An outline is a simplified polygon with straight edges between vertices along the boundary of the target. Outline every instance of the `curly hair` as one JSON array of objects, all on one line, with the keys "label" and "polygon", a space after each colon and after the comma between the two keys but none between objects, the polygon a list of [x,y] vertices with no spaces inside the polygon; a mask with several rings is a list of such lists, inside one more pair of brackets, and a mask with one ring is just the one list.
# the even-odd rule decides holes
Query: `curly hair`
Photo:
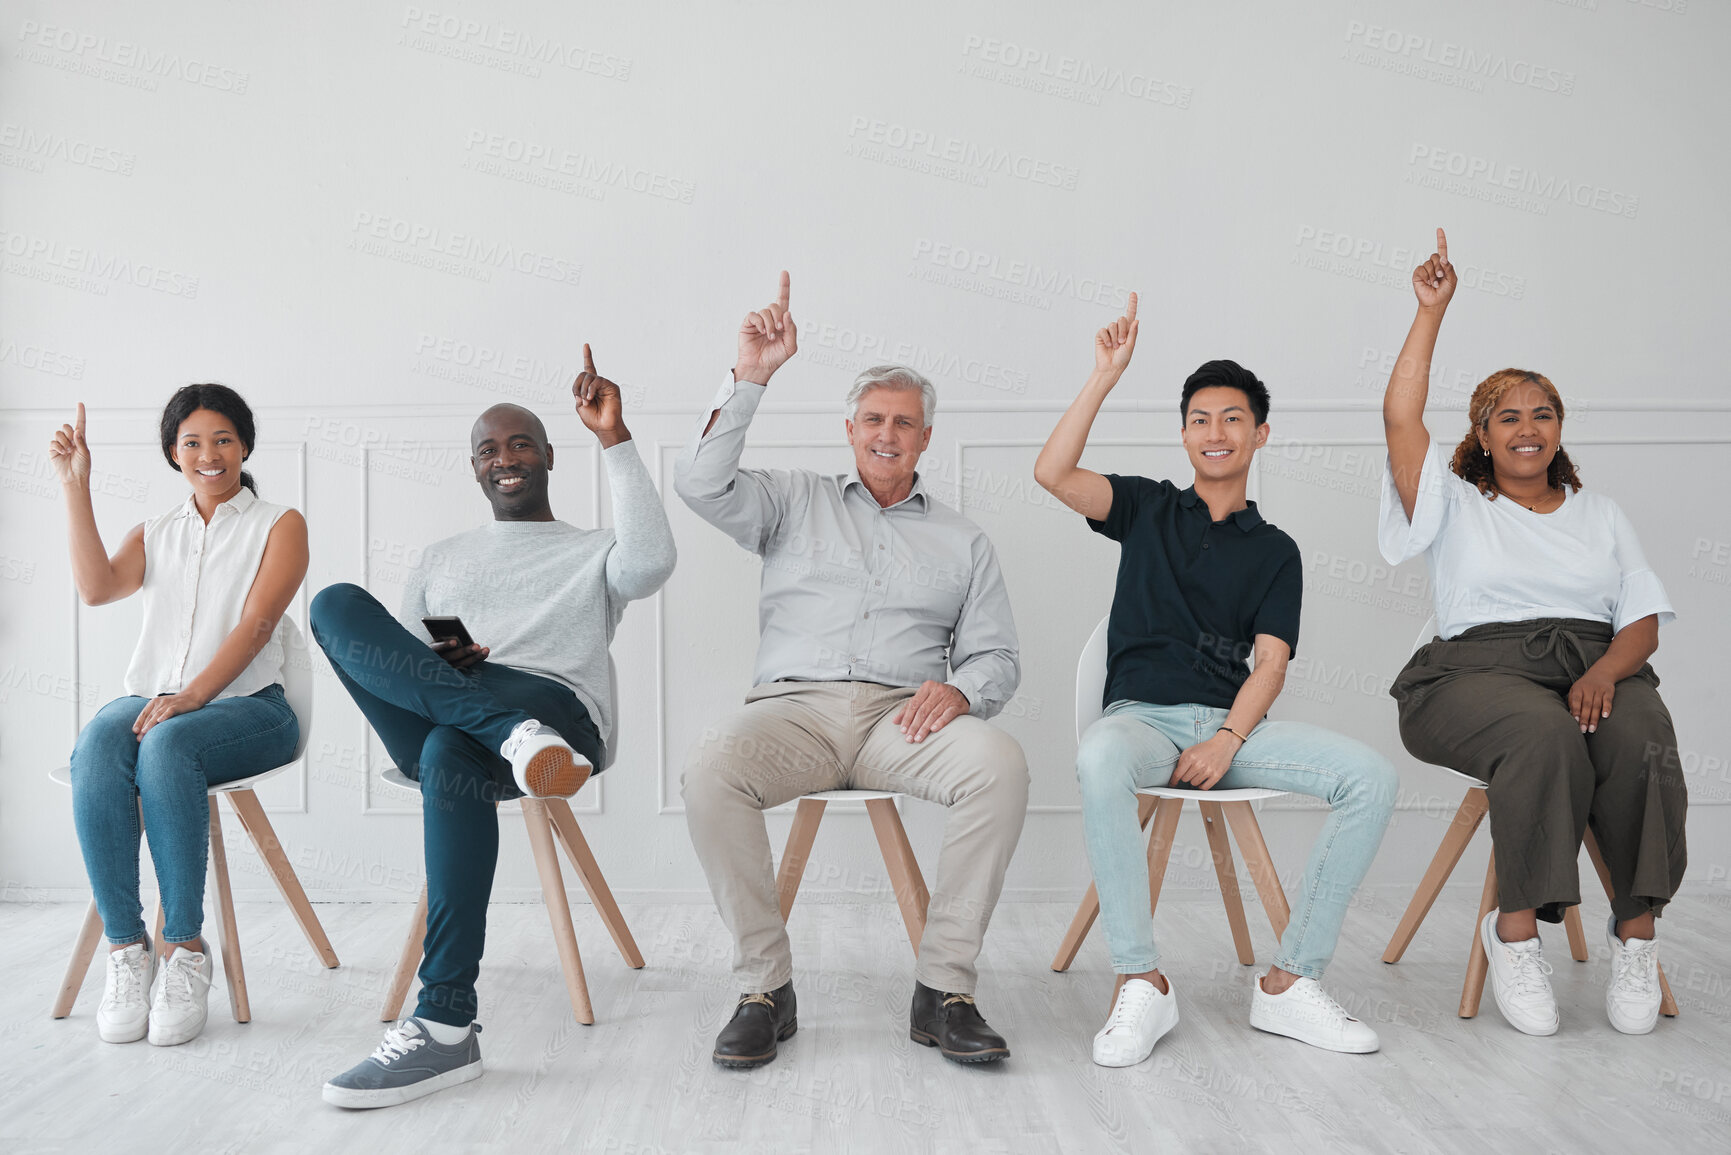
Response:
[{"label": "curly hair", "polygon": [[[1476,387],[1469,402],[1468,414],[1471,428],[1455,451],[1451,465],[1454,472],[1492,500],[1498,495],[1492,491],[1494,472],[1492,460],[1483,450],[1478,439],[1478,431],[1488,428],[1491,413],[1511,386],[1522,384],[1535,384],[1545,392],[1561,426],[1565,414],[1564,404],[1557,389],[1544,375],[1528,370],[1509,368],[1493,373]],[[1566,484],[1577,492],[1583,487],[1574,464],[1560,443],[1547,469],[1547,484],[1554,489]]]}]

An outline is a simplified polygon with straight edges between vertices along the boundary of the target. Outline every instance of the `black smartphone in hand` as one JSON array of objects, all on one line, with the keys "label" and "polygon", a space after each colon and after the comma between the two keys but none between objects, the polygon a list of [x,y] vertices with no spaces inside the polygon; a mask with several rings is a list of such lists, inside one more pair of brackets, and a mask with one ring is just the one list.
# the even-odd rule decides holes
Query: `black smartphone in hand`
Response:
[{"label": "black smartphone in hand", "polygon": [[476,644],[458,615],[450,616],[434,616],[422,617],[423,625],[435,641],[454,640],[464,647],[470,647]]}]

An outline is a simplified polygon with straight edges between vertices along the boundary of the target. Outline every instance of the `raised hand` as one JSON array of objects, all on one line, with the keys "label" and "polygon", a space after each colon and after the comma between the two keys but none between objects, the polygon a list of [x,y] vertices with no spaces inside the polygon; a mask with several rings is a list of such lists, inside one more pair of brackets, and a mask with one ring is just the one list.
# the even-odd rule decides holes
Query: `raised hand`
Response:
[{"label": "raised hand", "polygon": [[584,344],[584,370],[577,377],[572,388],[578,415],[588,429],[596,434],[605,449],[631,437],[623,421],[621,391],[615,383],[597,374],[589,344]]},{"label": "raised hand", "polygon": [[1129,296],[1127,312],[1111,324],[1099,330],[1095,336],[1096,372],[1121,372],[1129,365],[1137,337],[1139,326],[1137,319],[1138,295],[1133,291]]},{"label": "raised hand", "polygon": [[780,275],[778,299],[764,308],[747,314],[743,320],[739,332],[735,377],[737,381],[767,384],[771,375],[797,352],[797,328],[789,311],[790,278],[785,269]]},{"label": "raised hand", "polygon": [[1451,299],[1457,285],[1457,276],[1448,258],[1448,246],[1444,230],[1439,227],[1436,231],[1437,249],[1428,260],[1414,269],[1412,276],[1413,287],[1421,308],[1443,310]]},{"label": "raised hand", "polygon": [[91,469],[91,458],[85,435],[85,406],[79,401],[74,425],[64,425],[54,434],[49,447],[49,455],[58,479],[62,485],[71,483],[88,486]]}]

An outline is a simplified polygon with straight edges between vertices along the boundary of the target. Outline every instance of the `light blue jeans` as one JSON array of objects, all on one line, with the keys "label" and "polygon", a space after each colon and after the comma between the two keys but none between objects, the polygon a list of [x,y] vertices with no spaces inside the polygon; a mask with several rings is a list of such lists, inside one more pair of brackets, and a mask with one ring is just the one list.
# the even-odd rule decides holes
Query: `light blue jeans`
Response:
[{"label": "light blue jeans", "polygon": [[168,718],[138,740],[131,728],[150,699],[129,695],[106,704],[80,733],[71,760],[74,822],[97,906],[109,944],[139,943],[145,939],[139,880],[140,806],[164,910],[163,937],[170,943],[192,942],[201,936],[209,838],[208,787],[261,773],[290,761],[300,728],[279,684],[252,695],[217,698],[200,709]]},{"label": "light blue jeans", "polygon": [[[1368,745],[1307,723],[1265,721],[1253,730],[1214,789],[1269,788],[1325,799],[1332,810],[1313,849],[1274,965],[1299,976],[1319,978],[1331,959],[1348,904],[1378,850],[1396,799],[1399,778],[1391,763]],[[1150,911],[1150,884],[1135,795],[1137,788],[1168,785],[1181,751],[1216,734],[1229,711],[1200,705],[1163,706],[1124,700],[1113,702],[1081,738],[1077,758],[1087,848],[1115,973],[1136,974],[1156,969],[1159,960]]]}]

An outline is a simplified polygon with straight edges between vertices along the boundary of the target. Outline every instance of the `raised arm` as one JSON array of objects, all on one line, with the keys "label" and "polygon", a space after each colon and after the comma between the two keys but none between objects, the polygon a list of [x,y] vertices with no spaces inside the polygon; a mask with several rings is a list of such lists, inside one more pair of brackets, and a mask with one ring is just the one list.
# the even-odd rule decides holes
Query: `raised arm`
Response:
[{"label": "raised arm", "polygon": [[[780,274],[778,299],[762,309],[747,313],[742,321],[738,336],[738,351],[734,373],[734,382],[767,385],[774,372],[797,352],[797,327],[790,313],[790,274],[784,269]],[[711,412],[703,432],[706,436],[713,427],[719,412],[718,408]]]},{"label": "raised arm", "polygon": [[1078,465],[1093,423],[1104,401],[1130,362],[1139,328],[1136,318],[1138,299],[1134,291],[1129,297],[1126,314],[1097,332],[1095,339],[1095,366],[1078,396],[1060,420],[1039,455],[1034,469],[1036,481],[1070,508],[1093,520],[1104,520],[1112,506],[1112,486],[1103,475]]},{"label": "raised arm", "polygon": [[304,579],[308,566],[308,538],[305,520],[298,511],[290,509],[280,516],[269,534],[259,568],[243,605],[239,620],[208,663],[179,693],[160,695],[151,699],[132,727],[140,739],[157,724],[173,716],[199,709],[222,692],[269,642],[280,619]]},{"label": "raised arm", "polygon": [[142,524],[131,529],[112,558],[106,552],[95,519],[90,491],[91,457],[86,438],[86,412],[82,402],[77,404],[75,424],[62,426],[50,440],[49,457],[66,498],[72,570],[77,593],[86,605],[99,606],[124,598],[141,589],[146,568]]},{"label": "raised arm", "polygon": [[1413,516],[1423,463],[1431,439],[1422,419],[1428,392],[1431,361],[1442,319],[1458,282],[1449,258],[1445,230],[1437,228],[1437,250],[1412,272],[1412,283],[1419,306],[1385,392],[1383,411],[1392,476],[1408,520]]},{"label": "raised arm", "polygon": [[607,558],[607,583],[614,594],[627,601],[648,596],[665,583],[673,569],[677,554],[665,510],[623,421],[621,389],[613,382],[597,373],[589,344],[583,345],[584,369],[572,387],[580,419],[599,439],[612,497],[616,541]]}]

